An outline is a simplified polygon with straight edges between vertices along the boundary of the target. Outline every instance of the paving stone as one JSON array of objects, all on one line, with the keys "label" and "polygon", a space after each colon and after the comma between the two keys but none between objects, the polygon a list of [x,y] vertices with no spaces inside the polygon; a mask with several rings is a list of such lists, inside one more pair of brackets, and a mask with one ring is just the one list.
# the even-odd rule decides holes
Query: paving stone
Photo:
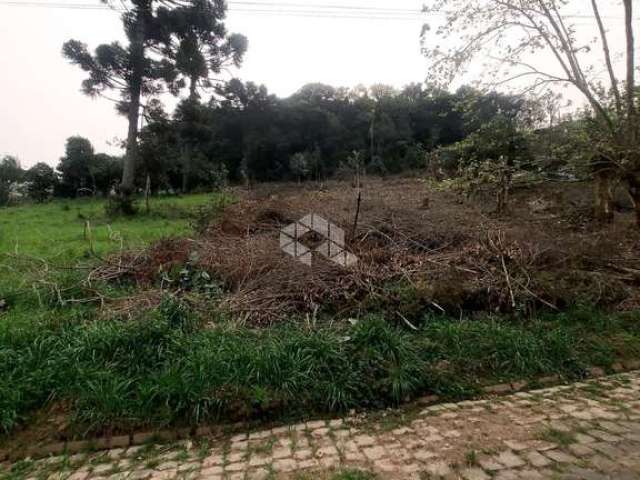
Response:
[{"label": "paving stone", "polygon": [[485,470],[490,471],[496,471],[504,469],[506,466],[496,460],[494,456],[489,458],[482,458],[478,460],[479,465]]},{"label": "paving stone", "polygon": [[439,460],[430,462],[425,465],[424,470],[428,474],[436,476],[445,476],[449,475],[452,471],[450,467],[446,462]]},{"label": "paving stone", "polygon": [[559,450],[550,450],[546,452],[545,451],[545,455],[554,461],[560,463],[576,463],[577,459],[574,456]]},{"label": "paving stone", "polygon": [[273,470],[280,472],[291,472],[295,470],[297,465],[296,461],[292,459],[281,459],[273,462]]},{"label": "paving stone", "polygon": [[319,448],[315,453],[316,458],[317,457],[332,456],[337,456],[339,453],[336,447],[332,446],[327,446],[325,447]]},{"label": "paving stone", "polygon": [[606,442],[617,442],[622,440],[622,438],[620,437],[601,430],[593,429],[595,430],[589,430],[587,433],[591,436],[598,439],[602,440]]},{"label": "paving stone", "polygon": [[388,474],[395,473],[399,470],[398,466],[393,463],[390,459],[379,459],[373,462],[375,470],[383,472]]},{"label": "paving stone", "polygon": [[529,442],[530,446],[534,449],[541,452],[558,448],[558,445],[553,443],[540,440],[534,440],[536,441]]},{"label": "paving stone", "polygon": [[593,454],[594,450],[589,447],[585,445],[576,443],[576,444],[569,445],[568,449],[575,455],[579,457],[585,457]]},{"label": "paving stone", "polygon": [[609,411],[599,408],[592,408],[590,411],[594,418],[600,418],[612,420],[619,418],[619,415],[613,413]]},{"label": "paving stone", "polygon": [[435,452],[428,450],[422,449],[418,449],[420,450],[415,450],[411,452],[411,453],[415,459],[419,460],[424,462],[429,461],[435,458],[438,456]]},{"label": "paving stone", "polygon": [[178,471],[181,472],[189,471],[193,470],[198,469],[201,467],[201,463],[197,462],[186,462],[188,463],[183,463],[178,467]]},{"label": "paving stone", "polygon": [[330,421],[329,422],[329,426],[334,429],[342,426],[344,422],[343,419],[335,419]]},{"label": "paving stone", "polygon": [[[160,472],[154,472],[150,480],[172,480],[177,478],[178,474],[177,470],[167,470]],[[218,480],[222,478],[222,475],[217,475],[205,476],[201,475],[200,477],[204,480]]]},{"label": "paving stone", "polygon": [[596,469],[600,471],[607,472],[607,471],[612,472],[618,470],[618,465],[614,462],[607,458],[601,455],[596,455],[591,457],[589,461],[590,465]]},{"label": "paving stone", "polygon": [[363,448],[363,452],[366,457],[371,460],[376,460],[381,458],[386,455],[386,451],[383,447],[376,446],[376,447]]},{"label": "paving stone", "polygon": [[224,466],[224,471],[227,472],[237,472],[245,470],[247,464],[244,462],[237,462],[235,463],[231,463]]},{"label": "paving stone", "polygon": [[527,449],[529,447],[528,446],[520,442],[515,441],[511,440],[505,440],[504,443],[508,448],[516,452],[519,452]]},{"label": "paving stone", "polygon": [[354,440],[357,445],[361,446],[361,447],[374,445],[376,441],[374,438],[369,435],[361,435],[354,437]]},{"label": "paving stone", "polygon": [[603,454],[610,458],[617,458],[623,456],[624,452],[612,445],[604,442],[597,442],[590,445],[590,448]]},{"label": "paving stone", "polygon": [[93,466],[92,473],[93,475],[97,475],[101,476],[113,470],[113,465],[109,464],[101,464],[94,467]]},{"label": "paving stone", "polygon": [[554,430],[567,433],[572,431],[572,428],[565,424],[565,423],[558,421],[554,421],[550,422],[549,427]]},{"label": "paving stone", "polygon": [[249,460],[248,465],[251,467],[260,467],[268,464],[272,462],[272,457],[267,455],[252,455]]},{"label": "paving stone", "polygon": [[485,473],[482,469],[478,468],[467,468],[461,472],[461,476],[466,480],[490,480],[491,477]]},{"label": "paving stone", "polygon": [[520,478],[520,471],[518,470],[500,470],[493,478],[496,480],[519,480]]},{"label": "paving stone", "polygon": [[596,440],[592,437],[583,433],[576,433],[575,432],[574,437],[577,442],[581,444],[588,444],[596,442]]},{"label": "paving stone", "polygon": [[301,449],[303,450],[298,450],[293,454],[294,458],[298,460],[302,460],[310,458],[313,456],[313,452],[309,449]]},{"label": "paving stone", "polygon": [[243,441],[232,442],[230,447],[231,451],[244,451],[248,449],[249,447],[249,441],[247,440],[241,440]]},{"label": "paving stone", "polygon": [[517,471],[518,475],[518,480],[541,480],[549,478],[548,476],[545,476],[537,470],[526,469],[524,470]]},{"label": "paving stone", "polygon": [[537,451],[532,451],[525,453],[525,457],[530,464],[535,467],[539,468],[544,467],[551,464],[550,460]]},{"label": "paving stone", "polygon": [[640,443],[640,434],[632,433],[626,433],[622,436],[626,439],[631,441]]},{"label": "paving stone", "polygon": [[67,480],[84,480],[88,477],[89,473],[87,470],[79,470],[71,474],[68,478],[67,476]]},{"label": "paving stone", "polygon": [[364,454],[360,452],[347,451],[344,455],[345,460],[349,462],[361,462],[366,461],[366,458]]},{"label": "paving stone", "polygon": [[248,437],[249,440],[258,440],[270,438],[272,435],[270,430],[265,430],[263,431],[259,431],[250,433]]},{"label": "paving stone", "polygon": [[144,469],[146,470],[138,470],[131,473],[128,477],[129,479],[134,480],[144,480],[152,477],[154,473],[153,471],[149,469]]},{"label": "paving stone", "polygon": [[591,469],[579,467],[571,467],[565,474],[571,475],[577,480],[610,480],[610,477]]},{"label": "paving stone", "polygon": [[179,466],[179,463],[175,461],[169,461],[158,464],[154,469],[154,470],[158,471],[171,470],[177,470]]},{"label": "paving stone", "polygon": [[258,469],[254,470],[251,470],[247,472],[247,478],[251,480],[266,480],[270,477],[271,473],[268,470],[264,469]]},{"label": "paving stone", "polygon": [[273,450],[271,456],[275,459],[280,459],[290,457],[292,456],[292,452],[290,448],[286,447],[287,448],[282,447],[284,448],[278,448]]},{"label": "paving stone", "polygon": [[315,421],[307,422],[306,425],[307,429],[312,430],[323,428],[327,426],[326,421],[321,420],[319,421]]},{"label": "paving stone", "polygon": [[320,438],[325,437],[329,435],[330,429],[326,427],[322,427],[311,431],[311,435],[315,438]]},{"label": "paving stone", "polygon": [[504,465],[508,468],[514,468],[519,467],[525,465],[525,463],[519,456],[515,454],[511,451],[507,450],[500,453],[496,458],[496,460]]},{"label": "paving stone", "polygon": [[203,468],[201,471],[201,476],[206,477],[204,478],[211,476],[222,475],[223,473],[223,467],[221,466],[211,466],[213,467]]},{"label": "paving stone", "polygon": [[594,416],[590,411],[586,410],[582,410],[578,411],[575,411],[570,413],[570,417],[571,416],[578,419],[585,420],[592,420],[595,418]]},{"label": "paving stone", "polygon": [[615,434],[623,434],[628,432],[628,429],[616,423],[609,421],[600,421],[599,423],[600,427],[607,431],[612,433]]}]

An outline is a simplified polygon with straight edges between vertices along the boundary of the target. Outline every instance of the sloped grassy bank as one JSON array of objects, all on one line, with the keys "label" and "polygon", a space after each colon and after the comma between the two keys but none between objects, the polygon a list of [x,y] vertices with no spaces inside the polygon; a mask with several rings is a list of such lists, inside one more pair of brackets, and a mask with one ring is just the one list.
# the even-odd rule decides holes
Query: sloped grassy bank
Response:
[{"label": "sloped grassy bank", "polygon": [[54,406],[69,415],[71,428],[66,434],[84,434],[173,425],[190,425],[242,419],[283,418],[397,404],[413,397],[431,393],[458,398],[477,393],[480,384],[557,373],[572,378],[581,377],[588,366],[608,366],[621,358],[640,358],[640,314],[607,315],[584,308],[528,321],[499,318],[463,319],[427,317],[417,331],[389,324],[382,317],[372,316],[353,324],[346,322],[309,328],[296,322],[255,331],[230,325],[221,320],[219,326],[205,327],[180,303],[168,297],[157,312],[135,321],[120,322],[93,319],[92,310],[52,311],[50,315],[28,321],[0,321],[0,427],[6,434],[28,421],[33,412]]}]

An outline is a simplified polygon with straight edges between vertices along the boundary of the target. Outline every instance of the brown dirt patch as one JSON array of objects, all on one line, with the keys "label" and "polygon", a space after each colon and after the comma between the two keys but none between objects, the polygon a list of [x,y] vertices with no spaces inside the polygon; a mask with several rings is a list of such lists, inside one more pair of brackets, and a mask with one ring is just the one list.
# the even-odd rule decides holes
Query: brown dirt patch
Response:
[{"label": "brown dirt patch", "polygon": [[[225,210],[222,219],[194,240],[173,240],[158,244],[139,256],[127,258],[122,272],[147,289],[159,286],[158,273],[184,264],[195,251],[199,267],[221,281],[227,293],[220,306],[232,315],[253,324],[265,324],[297,316],[312,318],[321,311],[341,317],[358,315],[372,309],[395,312],[398,320],[413,320],[413,314],[430,309],[456,315],[463,311],[498,311],[558,309],[583,300],[608,308],[629,309],[638,306],[638,287],[640,283],[639,233],[629,212],[620,212],[614,225],[597,226],[586,213],[591,190],[586,184],[547,185],[518,190],[512,195],[509,212],[498,218],[490,212],[492,206],[485,202],[465,202],[451,192],[430,191],[425,183],[417,179],[385,179],[369,179],[363,193],[357,228],[353,229],[357,195],[347,182],[331,182],[324,186],[283,184],[262,186],[253,191],[235,190],[241,200]],[[345,268],[314,254],[312,269],[282,252],[279,246],[280,229],[309,213],[321,215],[346,231],[346,248],[360,259],[356,266]]]}]

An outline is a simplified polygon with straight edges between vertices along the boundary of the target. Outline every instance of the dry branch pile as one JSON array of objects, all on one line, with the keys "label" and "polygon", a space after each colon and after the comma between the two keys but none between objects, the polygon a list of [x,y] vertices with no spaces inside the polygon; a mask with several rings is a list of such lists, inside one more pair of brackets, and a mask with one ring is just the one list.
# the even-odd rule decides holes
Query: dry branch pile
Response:
[{"label": "dry branch pile", "polygon": [[[332,184],[324,190],[286,185],[273,186],[242,194],[242,200],[225,210],[223,218],[196,239],[169,240],[159,243],[144,253],[113,260],[96,274],[112,279],[117,274],[134,279],[140,286],[172,288],[159,274],[182,266],[192,258],[197,258],[197,267],[222,282],[226,293],[219,306],[233,315],[257,325],[297,316],[312,318],[320,311],[345,317],[357,315],[374,307],[389,311],[408,322],[407,317],[430,308],[457,315],[460,311],[508,311],[539,308],[558,309],[582,300],[615,308],[639,307],[640,261],[638,254],[640,235],[625,220],[601,229],[590,224],[580,230],[564,216],[557,192],[535,192],[537,199],[546,195],[546,203],[556,205],[556,211],[531,207],[531,193],[521,193],[507,217],[493,219],[477,207],[461,203],[452,193],[428,191],[423,182],[404,180],[372,181],[364,191],[358,225],[352,232],[357,194],[346,184]],[[311,268],[283,253],[279,246],[280,229],[309,213],[319,214],[345,230],[347,248],[359,258],[358,264],[347,269],[316,255]],[[146,306],[154,295],[144,294]]]}]

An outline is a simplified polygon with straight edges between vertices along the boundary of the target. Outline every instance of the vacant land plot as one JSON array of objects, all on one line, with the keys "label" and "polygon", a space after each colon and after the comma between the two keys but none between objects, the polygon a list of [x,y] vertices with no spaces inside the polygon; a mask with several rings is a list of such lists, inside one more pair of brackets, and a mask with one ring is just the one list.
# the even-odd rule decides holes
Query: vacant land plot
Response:
[{"label": "vacant land plot", "polygon": [[[431,393],[451,398],[475,396],[485,384],[558,374],[566,378],[581,378],[592,365],[609,368],[621,360],[640,358],[640,324],[637,310],[640,261],[637,257],[639,235],[626,211],[614,226],[601,227],[589,221],[587,185],[562,185],[518,191],[511,200],[510,212],[497,218],[484,201],[464,199],[415,179],[370,180],[367,184],[358,207],[356,191],[343,182],[317,186],[274,185],[233,192],[235,203],[209,198],[191,199],[154,207],[151,214],[107,224],[103,217],[87,215],[99,205],[76,212],[77,204],[44,206],[68,215],[58,230],[45,213],[23,230],[15,229],[3,241],[5,268],[15,280],[2,285],[3,310],[0,314],[0,426],[16,444],[172,426],[193,427],[209,423],[306,417],[357,408],[381,407]],[[321,215],[345,230],[345,248],[360,258],[357,264],[346,268],[314,254],[311,268],[280,250],[280,230],[309,213]],[[323,240],[310,235],[300,240],[311,249],[319,247]],[[122,231],[123,241],[111,237],[114,230]],[[144,242],[169,236],[145,248]],[[46,244],[56,246],[47,256]],[[86,218],[92,231],[85,234]]]}]

